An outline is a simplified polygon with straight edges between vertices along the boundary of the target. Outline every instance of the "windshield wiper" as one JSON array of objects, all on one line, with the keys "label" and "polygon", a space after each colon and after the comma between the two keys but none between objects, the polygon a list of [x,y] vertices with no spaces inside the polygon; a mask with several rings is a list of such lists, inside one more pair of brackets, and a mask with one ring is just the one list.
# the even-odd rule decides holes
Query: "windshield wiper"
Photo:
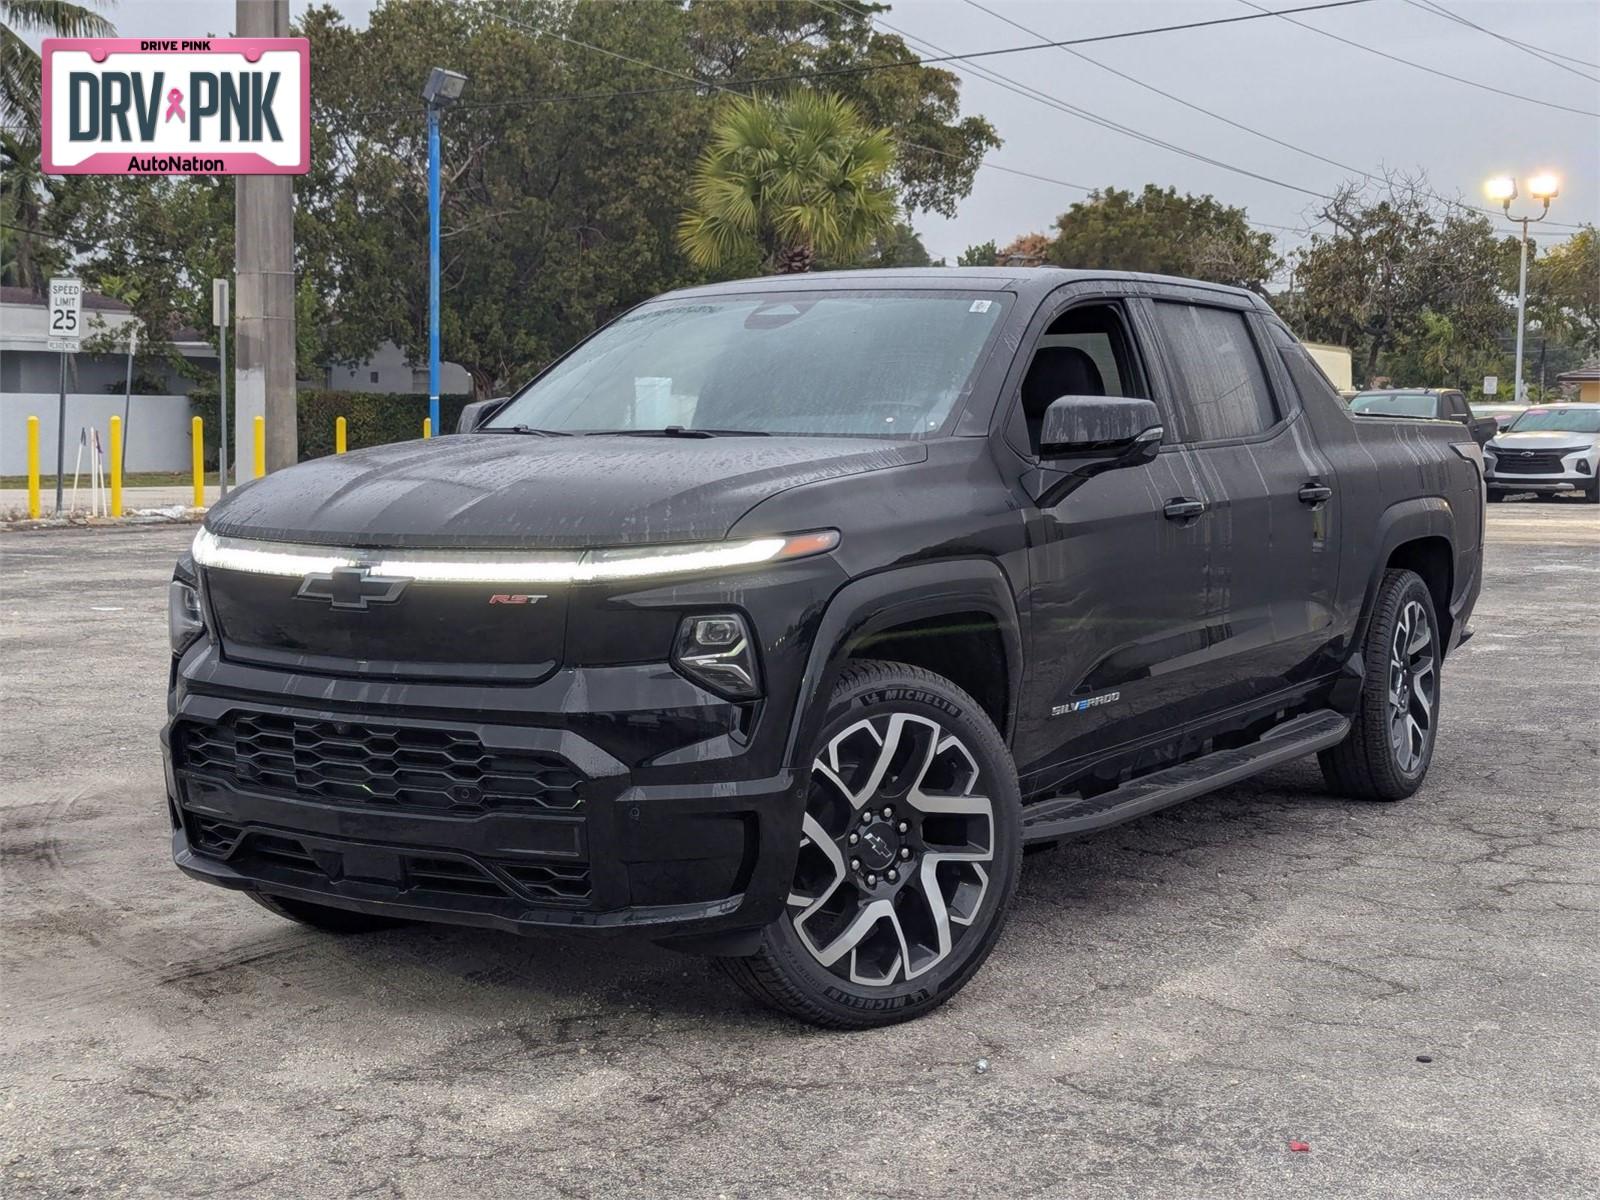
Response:
[{"label": "windshield wiper", "polygon": [[626,436],[659,437],[691,439],[705,439],[723,437],[771,436],[764,431],[725,429],[693,428],[674,425],[658,429],[626,429],[591,431],[590,436]]},{"label": "windshield wiper", "polygon": [[512,426],[488,427],[474,431],[492,433],[512,433],[543,437],[569,437],[574,435],[569,431],[538,428],[520,424]]}]

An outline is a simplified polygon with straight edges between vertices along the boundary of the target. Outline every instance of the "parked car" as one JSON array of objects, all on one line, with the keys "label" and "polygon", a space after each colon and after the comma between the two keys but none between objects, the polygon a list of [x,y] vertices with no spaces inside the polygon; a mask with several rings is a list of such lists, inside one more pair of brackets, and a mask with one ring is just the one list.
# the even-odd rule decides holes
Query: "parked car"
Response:
[{"label": "parked car", "polygon": [[1499,430],[1504,430],[1526,411],[1528,406],[1524,404],[1474,404],[1469,407],[1474,417],[1493,419]]},{"label": "parked car", "polygon": [[1360,391],[1350,402],[1350,410],[1358,415],[1378,415],[1454,421],[1468,427],[1477,443],[1482,446],[1494,435],[1498,427],[1493,418],[1480,418],[1473,414],[1462,392],[1446,389],[1415,389],[1389,390]]},{"label": "parked car", "polygon": [[1422,785],[1436,744],[1443,659],[1464,637],[1481,581],[1482,496],[1478,448],[1449,422],[1352,418],[1326,378],[1267,304],[1247,291],[1164,277],[1036,268],[825,273],[723,283],[659,296],[603,327],[511,397],[468,406],[458,435],[317,459],[244,485],[212,509],[171,581],[169,721],[163,732],[175,863],[193,877],[244,892],[278,915],[338,933],[410,918],[525,932],[623,933],[719,958],[738,985],[774,1007],[825,1027],[873,1026],[923,1014],[961,989],[992,949],[1015,893],[1024,846],[1093,833],[1315,752],[1332,787],[1350,797],[1398,801]]},{"label": "parked car", "polygon": [[1484,448],[1487,500],[1498,502],[1513,494],[1532,493],[1547,496],[1578,492],[1590,503],[1600,502],[1600,406],[1592,403],[1530,407]]}]

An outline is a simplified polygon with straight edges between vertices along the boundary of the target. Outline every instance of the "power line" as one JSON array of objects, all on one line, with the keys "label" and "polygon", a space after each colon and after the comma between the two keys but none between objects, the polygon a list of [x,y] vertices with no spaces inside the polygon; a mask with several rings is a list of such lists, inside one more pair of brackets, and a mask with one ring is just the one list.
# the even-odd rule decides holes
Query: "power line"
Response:
[{"label": "power line", "polygon": [[793,82],[924,66],[946,61],[967,60],[1028,52],[1064,46],[1089,44],[1245,22],[1271,17],[1350,7],[1368,3],[1373,0],[1325,0],[1325,2],[1281,10],[1263,10],[1253,14],[1144,28],[938,57],[912,58],[886,63],[865,63],[833,68],[807,70],[747,79],[732,79],[720,82],[702,79],[591,45],[552,30],[535,28],[501,13],[493,13],[500,21],[536,36],[551,37],[687,80],[696,87],[732,92],[734,88],[785,82]]},{"label": "power line", "polygon": [[[1190,101],[1156,86],[1132,74],[1120,70],[1062,44],[1062,51],[1102,69],[1137,86],[1241,131],[1251,134],[1279,146],[1361,177],[1369,182],[1387,182],[1383,177],[1289,142]],[[1047,36],[987,6],[978,0],[964,0],[967,4],[1031,36],[1042,37]],[[1449,206],[1491,216],[1498,215],[1495,211],[1445,196],[1427,189],[1417,188],[1417,192]],[[884,26],[906,36],[912,36],[882,20]]]},{"label": "power line", "polygon": [[1577,108],[1508,91],[1408,60],[1295,19],[1289,11],[1275,12],[1263,8],[1251,0],[1237,0],[1264,15],[1269,13],[1291,24],[1363,51],[1417,70],[1501,96],[1587,117],[1600,118],[1600,112]]},{"label": "power line", "polygon": [[1544,62],[1592,83],[1600,83],[1600,79],[1558,60],[1567,56],[1557,56],[1530,45],[1505,36],[1478,24],[1430,0],[1404,0],[1409,6],[1475,30],[1524,52]]},{"label": "power line", "polygon": [[[1210,158],[1104,118],[1090,111],[1068,103],[1014,79],[984,67],[978,67],[962,62],[965,69],[1012,92],[1037,101],[1105,128],[1222,168],[1236,171],[1267,182],[1277,182],[1284,186],[1326,199],[1330,197],[1275,180]],[[926,39],[899,28],[843,0],[832,0],[837,5],[866,17],[873,22],[938,53],[943,54],[943,49]],[[1246,219],[1246,223],[1253,226],[1303,234],[1305,230]],[[1063,182],[1019,171],[1014,172],[1050,182]],[[1087,191],[1094,190],[1075,184],[1066,184],[1078,190]],[[821,8],[823,0],[810,0]],[[1006,170],[986,162],[983,166]]]}]

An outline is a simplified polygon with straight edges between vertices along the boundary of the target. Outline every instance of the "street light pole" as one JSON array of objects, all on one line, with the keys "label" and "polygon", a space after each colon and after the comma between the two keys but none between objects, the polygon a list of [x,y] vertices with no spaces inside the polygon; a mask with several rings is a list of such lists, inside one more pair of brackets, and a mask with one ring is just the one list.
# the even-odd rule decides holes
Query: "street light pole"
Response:
[{"label": "street light pole", "polygon": [[[1522,384],[1525,328],[1528,249],[1528,218],[1523,216],[1520,220],[1521,228],[1520,257],[1513,398],[1515,403],[1523,403],[1523,388]],[[1509,218],[1509,200],[1506,207]]]},{"label": "street light pole", "polygon": [[1489,180],[1485,189],[1491,198],[1500,201],[1506,218],[1520,227],[1520,252],[1513,401],[1524,404],[1523,385],[1523,363],[1526,311],[1527,270],[1530,244],[1528,225],[1542,220],[1548,215],[1551,200],[1559,195],[1559,178],[1545,171],[1528,180],[1528,189],[1531,196],[1543,204],[1539,215],[1514,217],[1510,212],[1510,203],[1519,196],[1516,181],[1512,176]]},{"label": "street light pole", "polygon": [[428,376],[430,429],[440,431],[440,342],[439,319],[440,267],[440,167],[439,108],[430,104],[427,110],[428,144],[429,276]]},{"label": "street light pole", "polygon": [[459,73],[436,67],[431,69],[422,93],[426,108],[428,148],[429,273],[429,427],[435,435],[441,432],[440,393],[440,341],[439,318],[440,290],[440,111],[460,98],[467,78]]}]

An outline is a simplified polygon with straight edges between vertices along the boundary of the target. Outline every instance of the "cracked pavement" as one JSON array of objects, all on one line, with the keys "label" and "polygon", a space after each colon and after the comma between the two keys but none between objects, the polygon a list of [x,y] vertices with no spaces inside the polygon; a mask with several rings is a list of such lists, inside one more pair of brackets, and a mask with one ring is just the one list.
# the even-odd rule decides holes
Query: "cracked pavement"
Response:
[{"label": "cracked pavement", "polygon": [[1028,858],[1009,927],[990,962],[960,997],[927,1020],[846,1036],[806,1029],[752,1006],[706,963],[640,944],[545,940],[425,925],[340,940],[287,924],[238,896],[186,880],[170,864],[156,733],[165,709],[165,580],[192,528],[3,534],[3,738],[0,761],[0,1171],[7,1196],[746,1197],[1500,1197],[1514,1192],[1547,1200],[1600,1195],[1600,742],[1596,599],[1600,596],[1600,509],[1530,501],[1490,507],[1486,581],[1473,641],[1445,664],[1440,741],[1424,791],[1397,806],[1334,799],[1309,760],[1096,837]]}]

